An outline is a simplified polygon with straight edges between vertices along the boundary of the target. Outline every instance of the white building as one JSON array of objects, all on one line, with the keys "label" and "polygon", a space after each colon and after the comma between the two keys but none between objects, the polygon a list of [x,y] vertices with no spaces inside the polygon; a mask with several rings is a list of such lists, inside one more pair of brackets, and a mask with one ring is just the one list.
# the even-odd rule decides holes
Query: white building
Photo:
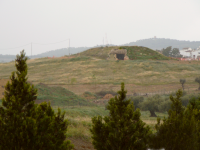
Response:
[{"label": "white building", "polygon": [[196,59],[200,57],[200,45],[199,48],[195,49],[197,50],[189,48],[183,48],[181,51],[180,49],[180,54],[183,55],[184,58]]}]

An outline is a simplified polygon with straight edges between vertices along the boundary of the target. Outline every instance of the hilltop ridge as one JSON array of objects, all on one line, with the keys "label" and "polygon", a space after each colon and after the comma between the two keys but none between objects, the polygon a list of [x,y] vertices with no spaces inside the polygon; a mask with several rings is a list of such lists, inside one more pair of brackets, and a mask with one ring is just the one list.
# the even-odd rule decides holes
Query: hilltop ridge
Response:
[{"label": "hilltop ridge", "polygon": [[157,50],[155,49],[160,50],[169,46],[173,46],[171,47],[176,48],[182,49],[186,47],[191,47],[189,48],[195,49],[200,46],[200,41],[190,41],[182,40],[170,39],[162,38],[158,38],[154,37],[156,38],[152,38],[137,40],[136,42],[132,42],[124,44],[124,46],[135,46],[133,45],[144,46],[155,50]]},{"label": "hilltop ridge", "polygon": [[136,60],[140,59],[145,60],[145,59],[156,60],[169,60],[170,58],[163,55],[158,52],[146,47],[138,46],[113,46],[109,47],[102,47],[92,48],[83,52],[80,53],[81,56],[87,56],[102,59],[108,59],[109,57],[110,52],[114,50],[118,50],[123,49],[127,51],[127,55],[130,60]]}]

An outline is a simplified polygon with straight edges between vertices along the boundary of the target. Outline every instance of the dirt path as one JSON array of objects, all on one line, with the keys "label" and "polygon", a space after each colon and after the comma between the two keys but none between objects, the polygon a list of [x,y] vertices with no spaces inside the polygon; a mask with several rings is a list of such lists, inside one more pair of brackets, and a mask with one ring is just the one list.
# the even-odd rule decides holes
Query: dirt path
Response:
[{"label": "dirt path", "polygon": [[74,143],[74,150],[95,150],[91,142],[80,139],[68,138],[71,142],[73,145]]}]

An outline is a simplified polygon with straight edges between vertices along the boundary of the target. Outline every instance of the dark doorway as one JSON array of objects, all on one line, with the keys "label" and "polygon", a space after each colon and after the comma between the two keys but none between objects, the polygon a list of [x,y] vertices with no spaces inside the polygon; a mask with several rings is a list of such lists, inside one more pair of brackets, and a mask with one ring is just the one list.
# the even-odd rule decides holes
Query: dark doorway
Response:
[{"label": "dark doorway", "polygon": [[118,61],[119,60],[124,60],[124,54],[117,54]]}]

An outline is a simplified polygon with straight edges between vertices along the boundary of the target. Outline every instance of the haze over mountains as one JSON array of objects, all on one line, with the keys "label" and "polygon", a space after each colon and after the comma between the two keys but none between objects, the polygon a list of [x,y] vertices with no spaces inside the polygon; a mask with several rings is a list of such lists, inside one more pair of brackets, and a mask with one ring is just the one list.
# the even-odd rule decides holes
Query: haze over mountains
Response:
[{"label": "haze over mountains", "polygon": [[[187,47],[191,47],[189,48],[195,49],[200,46],[200,41],[181,41],[172,39],[158,38],[148,38],[150,39],[144,39],[134,42],[127,43],[122,45],[125,46],[134,46],[134,45],[147,47],[154,50],[160,50],[169,46],[172,46],[172,48],[177,48],[181,49]],[[98,46],[90,47],[75,47],[65,48],[54,50],[48,51],[44,53],[38,54],[39,55],[28,56],[29,58],[33,58],[52,57],[60,57],[65,55],[74,54],[84,51],[88,49],[96,47],[104,46],[106,45],[96,45]],[[0,63],[9,62],[15,60],[16,56],[14,55],[4,55],[0,54]],[[113,45],[107,45],[110,46],[115,46]],[[121,44],[120,46],[122,46]]]},{"label": "haze over mountains", "polygon": [[[70,47],[70,50],[69,48],[65,48],[59,49],[48,51],[47,52],[36,55],[28,56],[28,57],[32,59],[46,57],[60,57],[65,55],[74,54],[84,51],[91,48],[92,47],[80,47],[74,48],[76,47]],[[4,55],[0,54],[0,63],[9,62],[15,60],[16,56],[14,55]]]},{"label": "haze over mountains", "polygon": [[172,46],[172,48],[179,48],[179,50],[180,50],[186,47],[191,47],[189,48],[195,49],[200,46],[200,41],[183,41],[183,40],[181,41],[173,39],[157,38],[149,38],[151,39],[146,39],[135,41],[137,42],[131,42],[123,45],[128,46],[134,46],[134,45],[147,47],[152,49],[155,50],[160,50],[169,46]]}]

